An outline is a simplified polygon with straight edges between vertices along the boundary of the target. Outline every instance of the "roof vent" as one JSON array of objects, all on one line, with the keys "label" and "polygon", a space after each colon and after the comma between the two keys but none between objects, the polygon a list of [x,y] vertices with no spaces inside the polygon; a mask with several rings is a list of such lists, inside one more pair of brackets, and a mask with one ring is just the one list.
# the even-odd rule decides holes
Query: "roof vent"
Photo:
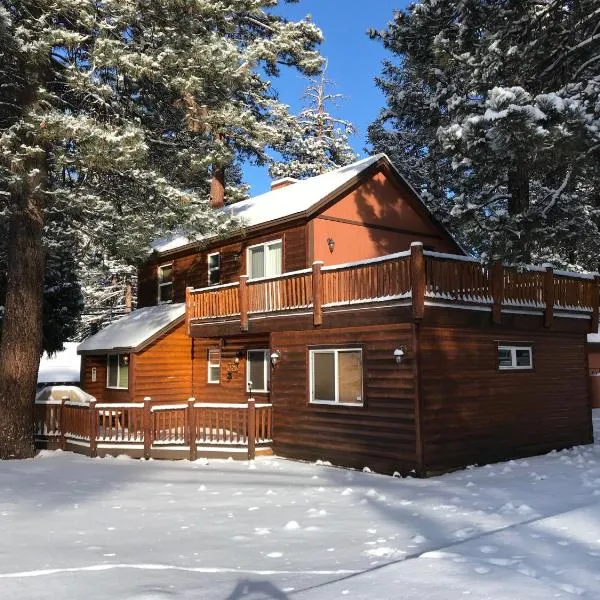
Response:
[{"label": "roof vent", "polygon": [[273,181],[271,184],[271,191],[273,191],[296,183],[300,180],[290,177],[286,177]]}]

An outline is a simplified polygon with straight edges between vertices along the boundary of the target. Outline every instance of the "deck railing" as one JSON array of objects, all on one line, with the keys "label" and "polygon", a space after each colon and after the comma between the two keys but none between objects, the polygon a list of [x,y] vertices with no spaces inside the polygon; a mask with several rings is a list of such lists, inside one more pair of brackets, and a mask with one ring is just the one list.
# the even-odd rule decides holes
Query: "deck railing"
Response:
[{"label": "deck railing", "polygon": [[255,404],[254,399],[242,404],[209,404],[196,402],[194,398],[180,404],[157,404],[147,397],[143,403],[78,403],[65,398],[61,401],[52,400],[36,401],[34,413],[37,440],[66,450],[71,445],[84,446],[89,456],[96,456],[100,450],[110,453],[137,451],[148,459],[158,450],[179,449],[189,453],[190,459],[195,459],[202,449],[213,449],[244,451],[250,459],[254,458],[257,445],[268,446],[272,439],[272,404]]},{"label": "deck railing", "polygon": [[550,325],[555,311],[591,313],[591,329],[596,331],[598,324],[599,276],[554,271],[551,267],[514,268],[498,262],[488,266],[473,258],[423,250],[422,244],[414,243],[409,251],[358,262],[324,267],[322,262],[315,262],[312,268],[263,279],[251,280],[242,275],[239,283],[196,290],[189,287],[186,295],[188,324],[209,323],[217,319],[239,319],[241,330],[248,330],[249,315],[312,310],[314,325],[322,324],[323,312],[336,306],[402,300],[411,305],[413,317],[417,320],[423,317],[426,305],[438,303],[475,304],[491,306],[494,321],[500,322],[503,309],[543,310],[546,325]]}]

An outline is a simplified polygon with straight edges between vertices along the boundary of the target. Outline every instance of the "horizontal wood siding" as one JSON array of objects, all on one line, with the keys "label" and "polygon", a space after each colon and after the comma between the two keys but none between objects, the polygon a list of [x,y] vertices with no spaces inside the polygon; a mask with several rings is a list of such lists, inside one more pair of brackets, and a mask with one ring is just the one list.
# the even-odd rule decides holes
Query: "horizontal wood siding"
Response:
[{"label": "horizontal wood siding", "polygon": [[[198,402],[220,403],[247,403],[248,396],[246,389],[246,353],[248,349],[264,349],[269,348],[269,334],[261,334],[257,335],[243,335],[224,338],[194,338],[193,384],[194,396]],[[208,384],[208,349],[217,349],[221,347],[221,380],[219,384]],[[253,392],[253,395],[258,403],[270,402],[270,394]],[[240,359],[237,364],[235,358]]]},{"label": "horizontal wood siding", "polygon": [[145,349],[135,356],[135,374],[134,387],[132,391],[135,402],[143,401],[144,397],[149,396],[156,402],[185,402],[192,394],[192,341],[187,335],[185,324],[181,323],[157,339]]},{"label": "horizontal wood siding", "polygon": [[[126,390],[110,389],[106,387],[107,375],[107,359],[106,355],[84,355],[82,358],[82,389],[96,398],[98,402],[131,402],[133,397],[131,393],[132,386],[130,380],[130,388]],[[96,381],[92,382],[92,368],[96,367]]]},{"label": "horizontal wood siding", "polygon": [[[484,463],[546,452],[553,449],[592,442],[589,389],[586,375],[585,336],[581,334],[544,330],[538,327],[534,330],[518,330],[506,327],[481,326],[477,328],[427,325],[421,327],[420,343],[423,411],[422,415],[425,471],[436,472],[477,463]],[[497,341],[532,342],[534,370],[499,370],[497,360]]]},{"label": "horizontal wood siding", "polygon": [[[415,414],[414,399],[415,389],[412,365],[408,362],[400,366],[396,365],[393,355],[394,349],[401,345],[411,346],[411,326],[406,324],[381,327],[355,327],[309,331],[272,333],[271,346],[281,352],[281,361],[273,371],[272,388],[274,409],[274,453],[284,456],[311,460],[324,459],[336,464],[360,468],[368,466],[382,472],[409,472],[415,465]],[[308,348],[316,346],[344,347],[357,345],[363,348],[364,378],[364,406],[360,407],[309,404]]]}]

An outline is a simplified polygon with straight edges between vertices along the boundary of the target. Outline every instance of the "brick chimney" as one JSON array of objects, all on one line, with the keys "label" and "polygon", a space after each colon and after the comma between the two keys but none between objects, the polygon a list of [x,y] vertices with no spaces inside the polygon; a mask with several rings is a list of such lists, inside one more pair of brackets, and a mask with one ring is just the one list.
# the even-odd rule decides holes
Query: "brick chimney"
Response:
[{"label": "brick chimney", "polygon": [[210,194],[210,206],[215,209],[220,208],[224,206],[225,184],[225,176],[224,169],[213,167]]},{"label": "brick chimney", "polygon": [[273,181],[271,184],[271,191],[272,191],[295,184],[300,180],[290,177],[286,177]]}]

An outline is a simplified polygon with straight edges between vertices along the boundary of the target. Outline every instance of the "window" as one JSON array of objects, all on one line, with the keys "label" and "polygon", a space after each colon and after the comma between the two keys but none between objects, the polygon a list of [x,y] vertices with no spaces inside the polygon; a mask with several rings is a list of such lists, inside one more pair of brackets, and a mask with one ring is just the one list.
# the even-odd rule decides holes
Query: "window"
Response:
[{"label": "window", "polygon": [[165,303],[172,302],[173,298],[173,264],[169,263],[158,267],[158,303]]},{"label": "window", "polygon": [[269,350],[247,350],[246,378],[247,391],[260,392],[268,392],[269,388],[270,369],[269,368]]},{"label": "window", "polygon": [[533,369],[532,354],[532,346],[518,346],[498,345],[498,366],[500,370],[529,369]]},{"label": "window", "polygon": [[220,253],[219,252],[208,254],[207,260],[208,264],[208,285],[216,285],[220,283]]},{"label": "window", "polygon": [[208,349],[208,384],[220,384],[220,370],[221,352],[217,349]]},{"label": "window", "polygon": [[107,388],[124,389],[128,389],[129,355],[123,354],[107,355]]},{"label": "window", "polygon": [[247,253],[247,271],[250,279],[279,276],[282,272],[282,241],[281,239],[249,247]]},{"label": "window", "polygon": [[318,403],[356,405],[363,405],[363,380],[362,349],[333,349],[331,350],[310,350],[310,403]]}]

